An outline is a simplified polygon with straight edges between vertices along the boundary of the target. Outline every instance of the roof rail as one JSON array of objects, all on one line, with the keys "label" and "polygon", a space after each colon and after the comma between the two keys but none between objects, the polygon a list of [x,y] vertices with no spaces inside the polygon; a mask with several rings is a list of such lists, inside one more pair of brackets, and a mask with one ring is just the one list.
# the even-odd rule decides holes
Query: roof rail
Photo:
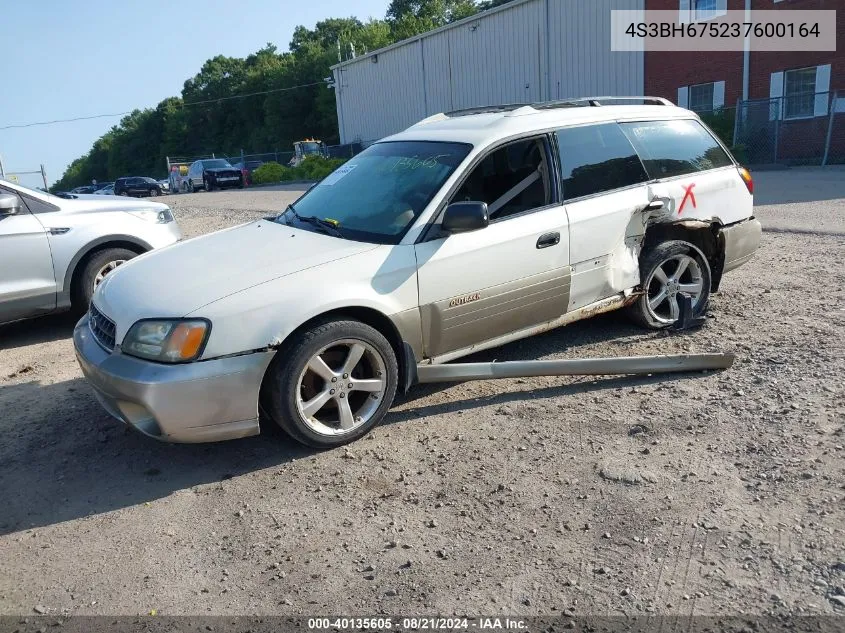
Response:
[{"label": "roof rail", "polygon": [[598,107],[611,104],[645,105],[649,103],[666,106],[675,106],[670,100],[661,97],[643,96],[601,96],[532,103],[519,103],[479,106],[438,113],[430,116],[420,121],[414,125],[419,125],[456,117],[488,113],[505,113],[511,117],[528,112],[518,112],[523,109],[536,110],[542,110],[558,108],[581,107]]},{"label": "roof rail", "polygon": [[[589,97],[566,100],[563,103],[576,104],[587,104],[595,107],[603,105],[603,102],[640,102],[644,105],[648,103],[667,106],[675,106],[672,102],[667,99],[661,97],[645,96],[602,96],[598,97]],[[542,106],[542,104],[537,105]]]},{"label": "roof rail", "polygon": [[473,107],[455,110],[444,113],[446,117],[450,117],[466,116],[475,114],[505,112],[510,112],[526,106],[530,106],[532,104],[522,103],[512,103],[510,104],[490,105]]}]

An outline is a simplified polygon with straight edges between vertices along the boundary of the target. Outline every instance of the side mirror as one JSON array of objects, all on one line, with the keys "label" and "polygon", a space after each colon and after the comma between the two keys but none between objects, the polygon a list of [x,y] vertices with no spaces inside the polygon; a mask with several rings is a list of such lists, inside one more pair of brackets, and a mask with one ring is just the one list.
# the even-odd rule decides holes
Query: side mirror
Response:
[{"label": "side mirror", "polygon": [[20,202],[17,196],[9,194],[0,194],[0,215],[14,215],[20,213]]},{"label": "side mirror", "polygon": [[450,204],[446,209],[442,223],[442,229],[449,233],[460,233],[472,231],[485,228],[489,225],[488,205],[484,202],[468,201],[470,202],[458,202]]}]

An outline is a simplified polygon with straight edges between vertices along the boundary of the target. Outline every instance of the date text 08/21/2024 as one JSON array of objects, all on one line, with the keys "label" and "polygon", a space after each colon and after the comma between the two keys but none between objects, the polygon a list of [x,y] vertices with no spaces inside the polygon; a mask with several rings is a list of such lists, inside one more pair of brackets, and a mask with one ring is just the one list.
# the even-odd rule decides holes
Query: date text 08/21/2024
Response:
[{"label": "date text 08/21/2024", "polygon": [[527,631],[528,625],[524,620],[516,618],[483,617],[473,618],[405,617],[398,619],[387,617],[377,617],[367,618],[356,617],[342,618],[309,618],[307,622],[307,628],[314,631],[325,630],[389,630],[395,628],[399,630],[500,630]]}]

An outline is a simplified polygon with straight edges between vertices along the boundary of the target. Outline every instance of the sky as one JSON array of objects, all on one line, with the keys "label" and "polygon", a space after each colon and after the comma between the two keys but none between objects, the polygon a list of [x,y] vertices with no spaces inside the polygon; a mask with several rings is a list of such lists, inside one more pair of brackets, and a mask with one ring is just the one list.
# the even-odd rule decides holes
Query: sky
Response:
[{"label": "sky", "polygon": [[[49,0],[38,2],[13,2],[3,8],[4,37],[0,38],[0,84],[0,126],[119,112],[152,107],[166,97],[180,95],[184,81],[197,73],[206,60],[219,54],[242,58],[269,42],[286,52],[295,26],[301,24],[312,29],[316,22],[329,17],[383,18],[390,0],[205,0],[201,2],[165,0]],[[0,131],[0,153],[7,173],[45,168],[49,185],[59,179],[70,161],[86,153],[96,139],[120,121],[120,117]],[[23,185],[42,186],[40,176],[19,176]]]}]

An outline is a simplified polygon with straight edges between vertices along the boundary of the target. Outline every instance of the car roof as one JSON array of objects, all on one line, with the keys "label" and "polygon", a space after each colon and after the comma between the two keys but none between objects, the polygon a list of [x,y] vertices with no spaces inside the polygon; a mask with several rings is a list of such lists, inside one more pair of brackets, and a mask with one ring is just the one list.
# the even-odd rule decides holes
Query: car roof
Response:
[{"label": "car roof", "polygon": [[[395,141],[401,140],[460,142],[476,145],[486,145],[498,140],[567,126],[629,120],[655,120],[697,118],[697,114],[660,99],[662,105],[602,105],[598,103],[593,107],[584,100],[544,104],[491,106],[433,115],[398,133],[382,140]],[[593,98],[597,100],[621,98]]]}]

